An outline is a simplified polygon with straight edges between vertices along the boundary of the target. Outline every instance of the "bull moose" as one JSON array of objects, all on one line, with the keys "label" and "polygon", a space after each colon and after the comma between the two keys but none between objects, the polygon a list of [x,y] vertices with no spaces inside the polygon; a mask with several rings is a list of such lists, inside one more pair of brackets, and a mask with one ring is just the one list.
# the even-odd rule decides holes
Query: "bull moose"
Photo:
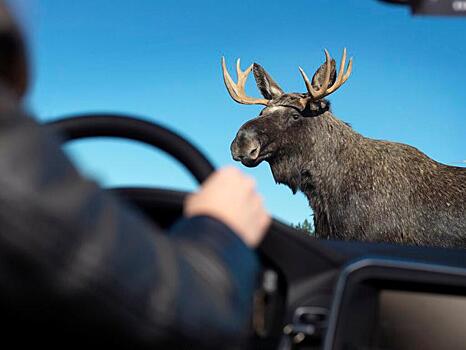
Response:
[{"label": "bull moose", "polygon": [[[310,81],[303,69],[299,68],[307,89],[307,93],[285,93],[266,71],[256,62],[243,72],[240,67],[240,60],[237,61],[237,84],[231,77],[222,58],[223,79],[230,96],[237,102],[243,104],[257,104],[266,106],[257,117],[242,125],[231,145],[231,157],[248,167],[254,167],[265,161],[269,163],[275,182],[288,185],[294,193],[301,191],[305,194],[314,213],[314,223],[317,236],[322,238],[400,243],[446,247],[466,247],[466,168],[445,165],[433,160],[414,147],[404,144],[367,138],[353,130],[351,126],[336,117],[332,114],[329,101],[325,98],[343,85],[350,76],[352,68],[352,58],[346,66],[346,48],[337,74],[335,61],[325,49],[326,59]],[[245,92],[246,79],[252,70],[262,98],[248,97]]]}]

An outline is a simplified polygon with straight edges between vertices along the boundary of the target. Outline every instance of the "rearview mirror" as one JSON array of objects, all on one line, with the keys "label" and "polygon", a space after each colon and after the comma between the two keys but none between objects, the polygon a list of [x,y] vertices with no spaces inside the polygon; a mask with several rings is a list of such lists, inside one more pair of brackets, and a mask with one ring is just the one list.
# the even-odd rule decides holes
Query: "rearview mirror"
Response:
[{"label": "rearview mirror", "polygon": [[410,6],[413,14],[416,15],[424,15],[447,16],[466,16],[466,0],[399,0],[379,0],[387,3],[399,5],[405,5]]}]

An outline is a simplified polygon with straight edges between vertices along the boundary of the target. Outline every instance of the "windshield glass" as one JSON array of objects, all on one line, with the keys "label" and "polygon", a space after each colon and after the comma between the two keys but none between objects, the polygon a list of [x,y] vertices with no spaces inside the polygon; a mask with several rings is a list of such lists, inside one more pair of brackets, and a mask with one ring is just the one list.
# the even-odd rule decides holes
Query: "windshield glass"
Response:
[{"label": "windshield glass", "polygon": [[[464,86],[466,47],[466,21],[462,18],[412,17],[407,7],[387,5],[374,0],[346,1],[313,0],[299,1],[99,1],[83,0],[78,2],[42,1],[34,6],[37,16],[30,42],[35,81],[29,100],[30,107],[42,121],[78,112],[95,111],[126,112],[155,121],[174,129],[197,145],[218,166],[233,164],[254,176],[272,214],[289,223],[298,224],[311,219],[312,212],[305,196],[299,192],[294,196],[287,186],[276,184],[267,161],[249,169],[232,159],[230,145],[242,124],[259,115],[263,106],[236,104],[225,89],[220,62],[222,55],[235,82],[235,60],[240,56],[243,69],[257,61],[286,92],[306,92],[306,87],[298,69],[299,65],[310,76],[325,61],[325,47],[339,64],[344,47],[353,59],[353,71],[347,82],[328,98],[335,116],[350,124],[355,131],[367,137],[405,143],[417,148],[435,160],[449,165],[464,166],[466,157],[466,91]],[[130,146],[112,141],[86,141],[67,148],[84,171],[108,185],[150,185],[189,190],[196,188],[194,180],[163,154],[149,152],[141,146]],[[251,75],[245,87],[248,96],[261,97]]]}]

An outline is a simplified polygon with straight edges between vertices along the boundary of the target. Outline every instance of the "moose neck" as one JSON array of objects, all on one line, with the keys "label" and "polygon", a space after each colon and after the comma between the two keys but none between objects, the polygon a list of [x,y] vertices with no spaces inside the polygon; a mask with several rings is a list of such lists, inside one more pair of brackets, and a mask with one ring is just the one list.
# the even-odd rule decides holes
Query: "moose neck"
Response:
[{"label": "moose neck", "polygon": [[290,148],[285,149],[274,158],[269,161],[275,181],[286,185],[295,193],[299,190],[306,195],[315,214],[324,211],[328,204],[324,202],[344,184],[350,166],[349,160],[357,158],[351,152],[359,148],[354,146],[363,141],[364,137],[356,132],[348,125],[335,117],[328,111],[314,118],[303,125],[304,130],[301,139],[294,142]]}]

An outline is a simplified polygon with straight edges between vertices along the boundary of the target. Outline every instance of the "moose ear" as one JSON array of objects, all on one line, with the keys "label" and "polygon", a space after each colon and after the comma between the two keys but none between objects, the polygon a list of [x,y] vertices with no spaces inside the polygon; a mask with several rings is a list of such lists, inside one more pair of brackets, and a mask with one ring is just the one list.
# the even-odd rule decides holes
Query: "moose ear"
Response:
[{"label": "moose ear", "polygon": [[[321,88],[323,80],[324,80],[325,76],[325,69],[326,63],[324,62],[319,68],[314,75],[312,79],[312,87],[317,90]],[[334,59],[331,59],[330,65],[331,69],[329,84],[329,86],[331,86],[335,83],[336,79],[336,63]]]},{"label": "moose ear", "polygon": [[272,78],[263,68],[263,67],[256,63],[254,63],[253,68],[253,72],[256,82],[257,86],[264,98],[269,100],[277,98],[284,94],[284,92],[279,86]]}]

